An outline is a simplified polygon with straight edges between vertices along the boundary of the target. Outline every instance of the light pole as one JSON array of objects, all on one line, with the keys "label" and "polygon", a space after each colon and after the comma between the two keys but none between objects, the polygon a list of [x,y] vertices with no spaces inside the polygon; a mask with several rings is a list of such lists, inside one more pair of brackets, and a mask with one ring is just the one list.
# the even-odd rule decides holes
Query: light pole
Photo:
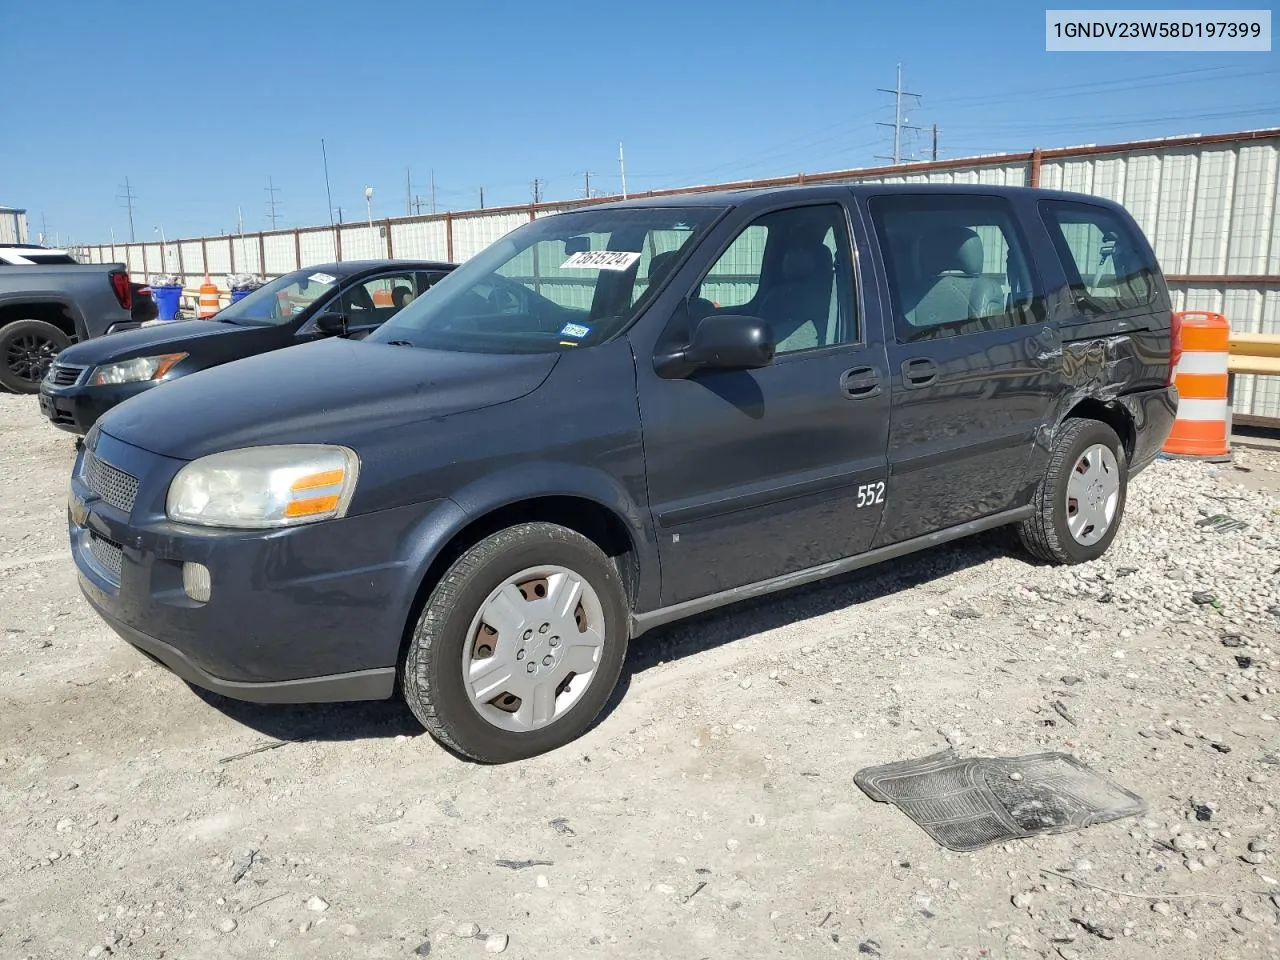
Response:
[{"label": "light pole", "polygon": [[364,196],[366,200],[367,216],[368,226],[372,231],[371,202],[374,192],[372,186],[366,186],[364,190]]}]

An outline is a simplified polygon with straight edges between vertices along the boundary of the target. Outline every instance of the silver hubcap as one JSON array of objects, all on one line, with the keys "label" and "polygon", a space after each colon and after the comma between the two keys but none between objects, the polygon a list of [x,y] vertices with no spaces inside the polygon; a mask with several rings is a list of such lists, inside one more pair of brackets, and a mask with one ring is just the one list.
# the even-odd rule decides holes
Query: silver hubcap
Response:
[{"label": "silver hubcap", "polygon": [[604,613],[599,598],[586,580],[569,569],[552,565],[529,568],[512,576],[490,594],[472,621],[463,650],[461,675],[471,702],[484,720],[506,731],[519,732],[535,731],[563,717],[579,700],[595,676],[605,643]]},{"label": "silver hubcap", "polygon": [[1086,449],[1075,464],[1067,484],[1067,526],[1073,538],[1084,547],[1099,541],[1110,528],[1114,520],[1119,501],[1120,483],[1120,471],[1114,451],[1105,445],[1095,444]]}]

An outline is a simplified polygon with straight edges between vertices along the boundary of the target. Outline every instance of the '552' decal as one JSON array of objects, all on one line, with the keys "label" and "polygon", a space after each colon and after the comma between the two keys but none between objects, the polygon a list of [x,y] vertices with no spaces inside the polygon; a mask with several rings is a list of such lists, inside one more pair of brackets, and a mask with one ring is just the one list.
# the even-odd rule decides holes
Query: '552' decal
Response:
[{"label": "'552' decal", "polygon": [[857,486],[857,508],[883,503],[885,491],[885,481],[879,481]]}]

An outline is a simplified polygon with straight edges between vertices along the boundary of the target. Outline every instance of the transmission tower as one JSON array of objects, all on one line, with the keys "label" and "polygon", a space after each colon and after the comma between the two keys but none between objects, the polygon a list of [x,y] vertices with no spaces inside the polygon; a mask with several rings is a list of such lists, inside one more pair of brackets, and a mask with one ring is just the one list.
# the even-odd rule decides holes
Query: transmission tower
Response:
[{"label": "transmission tower", "polygon": [[877,121],[877,125],[893,127],[893,149],[892,156],[877,155],[877,159],[891,160],[894,165],[902,163],[902,134],[904,130],[918,131],[922,128],[908,124],[903,111],[903,97],[910,97],[919,100],[921,95],[902,90],[902,75],[901,64],[897,64],[897,69],[895,89],[878,88],[878,92],[891,93],[895,99],[895,117],[892,123]]},{"label": "transmission tower", "polygon": [[271,226],[273,230],[277,227],[279,219],[277,211],[278,202],[275,198],[280,189],[274,187],[273,178],[269,177],[269,185],[265,190],[270,195],[267,203],[269,210],[268,216],[271,222]]},{"label": "transmission tower", "polygon": [[117,199],[124,202],[120,205],[127,209],[131,243],[136,241],[134,221],[134,203],[137,197],[132,193],[128,177],[126,176],[124,185],[121,189],[125,192],[117,195]]}]

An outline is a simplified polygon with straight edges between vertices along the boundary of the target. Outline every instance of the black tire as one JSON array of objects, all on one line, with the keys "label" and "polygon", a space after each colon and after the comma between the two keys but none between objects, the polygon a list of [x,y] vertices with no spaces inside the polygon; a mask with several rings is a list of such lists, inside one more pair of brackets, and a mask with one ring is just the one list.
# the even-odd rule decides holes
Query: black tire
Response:
[{"label": "black tire", "polygon": [[24,319],[11,322],[0,327],[0,385],[13,392],[23,394],[36,394],[40,383],[57,353],[71,344],[71,338],[56,326],[40,320]]},{"label": "black tire", "polygon": [[[1075,418],[1064,421],[1058,429],[1049,463],[1032,499],[1035,514],[1019,525],[1018,532],[1022,544],[1036,558],[1051,564],[1078,564],[1095,560],[1105,552],[1114,538],[1122,521],[1127,495],[1128,462],[1120,440],[1111,427],[1099,421]],[[1068,508],[1067,485],[1071,472],[1087,449],[1096,444],[1107,445],[1115,455],[1119,474],[1119,496],[1111,523],[1099,540],[1087,545],[1078,542],[1068,529]]]},{"label": "black tire", "polygon": [[[433,738],[455,754],[484,763],[503,763],[524,759],[561,747],[582,735],[596,720],[616,686],[626,654],[628,638],[628,610],[624,591],[614,564],[593,542],[572,530],[550,523],[522,523],[502,530],[477,543],[455,561],[433,589],[418,620],[402,669],[402,693],[409,707]],[[557,565],[567,568],[587,581],[598,596],[603,613],[605,640],[595,674],[577,702],[561,717],[530,733],[504,730],[484,719],[471,701],[462,679],[463,649],[472,620],[491,592],[514,574],[537,565]]]}]

